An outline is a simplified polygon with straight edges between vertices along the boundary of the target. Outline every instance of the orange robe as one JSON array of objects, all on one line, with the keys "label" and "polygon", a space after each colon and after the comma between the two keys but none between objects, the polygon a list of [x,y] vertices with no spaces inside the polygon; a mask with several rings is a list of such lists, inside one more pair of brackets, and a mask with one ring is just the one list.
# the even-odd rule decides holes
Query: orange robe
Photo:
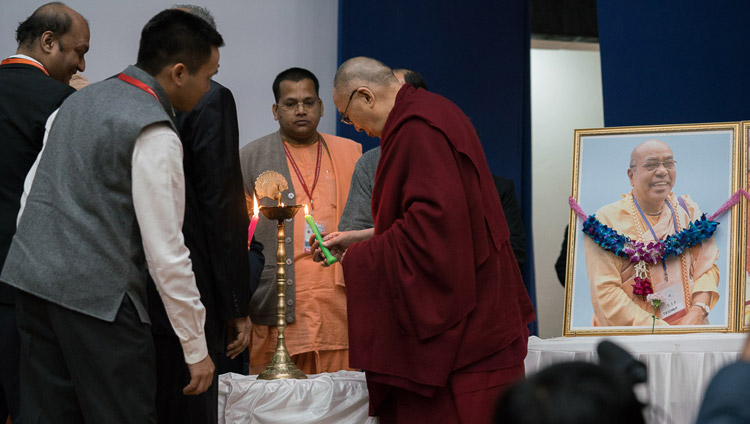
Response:
[{"label": "orange robe", "polygon": [[[338,262],[329,268],[313,262],[310,252],[305,251],[305,229],[304,210],[300,210],[293,220],[295,238],[293,244],[296,290],[296,321],[286,326],[286,346],[296,366],[306,374],[333,372],[343,369],[349,369],[346,304],[346,294],[341,266]],[[330,156],[327,149],[322,147],[321,168],[317,184],[312,194],[315,207],[312,214],[316,222],[325,224],[325,232],[335,232],[346,201],[352,173],[361,151],[354,149],[332,151]],[[275,327],[254,324],[250,354],[251,374],[262,372],[270,361],[275,350],[277,332]],[[313,185],[317,160],[317,143],[307,146],[299,147],[286,143],[289,150],[310,190]],[[287,159],[293,187],[296,194],[295,203],[311,205],[310,201],[292,166],[291,162]],[[339,138],[326,134],[328,149],[332,148],[332,141]],[[275,246],[266,246],[266,249],[275,249]],[[336,156],[336,163],[332,160],[331,155]]]},{"label": "orange robe", "polygon": [[[591,238],[586,237],[584,243],[587,268],[594,314],[593,323],[598,326],[652,326],[653,305],[632,294],[635,274],[634,264],[628,259],[620,257],[600,247]],[[709,305],[712,309],[719,299],[717,288],[719,280],[719,271],[715,263],[719,253],[715,241],[711,238],[699,245],[689,249],[679,257],[670,257],[666,263],[670,282],[683,282],[688,287],[681,289],[684,301],[691,301],[693,292],[711,292],[712,296]],[[641,242],[647,243],[653,240],[653,236],[633,204],[632,194],[628,194],[618,201],[600,208],[595,215],[601,223],[634,240],[639,240],[638,233],[642,234]],[[687,213],[679,203],[677,197],[671,193],[669,199],[678,221],[678,231],[686,228],[689,223],[700,218],[701,212],[697,204],[686,195],[682,196],[688,209]],[[675,233],[670,209],[665,206],[657,220],[652,226],[661,240],[667,236]],[[650,279],[656,293],[665,285],[663,265],[661,261],[655,265],[648,265]],[[664,326],[669,324],[662,320],[656,320],[655,324]],[[682,271],[687,269],[687,275]]]}]

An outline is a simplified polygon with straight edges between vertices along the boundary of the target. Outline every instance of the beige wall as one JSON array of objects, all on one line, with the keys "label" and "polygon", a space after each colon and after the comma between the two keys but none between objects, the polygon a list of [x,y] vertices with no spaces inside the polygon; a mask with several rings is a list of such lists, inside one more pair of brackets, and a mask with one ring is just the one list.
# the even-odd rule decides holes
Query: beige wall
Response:
[{"label": "beige wall", "polygon": [[534,256],[536,277],[537,311],[541,338],[558,337],[562,335],[562,326],[564,291],[558,280],[554,270],[554,264],[560,252],[564,228],[569,220],[569,209],[567,200],[571,192],[574,129],[603,127],[603,119],[600,60],[597,45],[583,45],[584,50],[575,44],[561,44],[532,42],[531,58],[532,155]]}]

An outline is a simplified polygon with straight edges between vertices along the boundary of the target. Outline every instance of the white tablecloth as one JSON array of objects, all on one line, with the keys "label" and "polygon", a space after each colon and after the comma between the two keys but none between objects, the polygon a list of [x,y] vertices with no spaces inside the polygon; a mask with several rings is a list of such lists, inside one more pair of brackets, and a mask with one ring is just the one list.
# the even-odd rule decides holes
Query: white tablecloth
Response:
[{"label": "white tablecloth", "polygon": [[527,376],[553,363],[576,360],[597,362],[596,347],[600,341],[607,339],[621,346],[648,367],[648,382],[638,392],[642,400],[647,400],[653,408],[647,412],[651,423],[665,423],[688,424],[694,422],[706,387],[715,373],[723,366],[737,359],[747,336],[743,334],[688,334],[684,335],[660,335],[593,337],[579,337],[544,339],[533,337],[529,339],[529,350],[525,362]]},{"label": "white tablecloth", "polygon": [[305,423],[338,424],[376,424],[379,420],[368,416],[368,394],[364,372],[340,371],[340,372],[311,375],[305,380],[257,380],[257,375],[247,376],[236,374],[224,374],[219,377],[219,424],[225,424]]}]

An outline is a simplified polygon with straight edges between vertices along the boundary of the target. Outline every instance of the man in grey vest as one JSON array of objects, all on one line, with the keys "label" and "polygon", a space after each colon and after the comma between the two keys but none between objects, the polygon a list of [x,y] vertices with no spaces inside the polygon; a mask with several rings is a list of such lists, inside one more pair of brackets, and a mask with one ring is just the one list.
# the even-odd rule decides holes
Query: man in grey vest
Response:
[{"label": "man in grey vest", "polygon": [[214,366],[207,352],[204,330],[205,315],[181,231],[184,210],[184,186],[181,145],[173,122],[174,110],[190,111],[207,91],[211,77],[217,72],[222,36],[202,19],[180,10],[165,10],[150,20],[142,31],[137,63],[116,76],[74,94],[48,119],[45,146],[26,179],[18,226],[0,280],[17,288],[17,316],[21,345],[21,411],[30,422],[155,423],[155,381],[154,350],[146,307],[145,276],[147,268],[154,279],[182,348],[192,378],[183,391],[187,394],[200,394],[210,387]]}]

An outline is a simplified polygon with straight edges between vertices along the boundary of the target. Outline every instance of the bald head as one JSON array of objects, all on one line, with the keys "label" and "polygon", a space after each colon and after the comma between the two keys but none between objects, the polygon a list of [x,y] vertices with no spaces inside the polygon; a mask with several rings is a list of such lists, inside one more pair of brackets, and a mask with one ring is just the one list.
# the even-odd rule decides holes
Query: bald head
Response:
[{"label": "bald head", "polygon": [[355,57],[344,62],[339,68],[334,78],[333,101],[342,117],[341,121],[353,125],[357,131],[363,131],[372,137],[379,137],[390,112],[394,105],[397,94],[401,88],[401,84],[394,75],[391,69],[375,59],[364,57]]},{"label": "bald head", "polygon": [[50,31],[59,37],[63,36],[69,32],[73,26],[74,20],[85,20],[81,15],[61,2],[52,2],[43,5],[38,8],[24,21],[20,23],[16,31],[16,39],[20,47],[23,46],[30,46],[33,42],[41,37],[45,32]]},{"label": "bald head", "polygon": [[84,55],[89,51],[89,40],[90,36],[88,22],[77,12],[60,2],[53,2],[41,6],[32,13],[24,22],[20,23],[16,31],[16,38],[19,43],[17,53],[26,55],[40,62],[51,77],[67,85],[73,74],[85,71],[85,62]]},{"label": "bald head", "polygon": [[660,140],[656,139],[652,139],[643,142],[635,147],[631,153],[630,162],[630,167],[632,168],[642,162],[644,158],[644,153],[648,153],[653,149],[664,149],[668,150],[671,155],[672,152],[670,147],[664,142]]},{"label": "bald head", "polygon": [[334,91],[350,91],[356,86],[368,86],[372,88],[381,87],[386,87],[400,84],[391,69],[378,60],[366,57],[355,57],[344,62],[337,71],[334,78]]},{"label": "bald head", "polygon": [[645,213],[653,215],[661,212],[676,180],[676,163],[672,151],[667,144],[660,140],[652,139],[639,144],[631,153],[630,166],[627,171],[633,191],[633,196]]}]

